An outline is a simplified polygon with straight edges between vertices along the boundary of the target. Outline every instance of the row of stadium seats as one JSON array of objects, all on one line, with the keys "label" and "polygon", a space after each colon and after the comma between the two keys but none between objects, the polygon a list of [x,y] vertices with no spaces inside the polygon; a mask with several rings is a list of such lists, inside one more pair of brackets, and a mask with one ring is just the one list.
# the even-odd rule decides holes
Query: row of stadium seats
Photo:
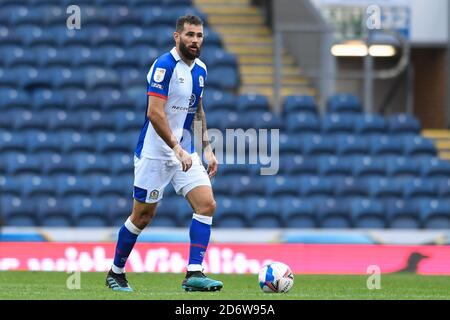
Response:
[{"label": "row of stadium seats", "polygon": [[[261,228],[406,228],[428,228],[433,229],[450,228],[450,203],[449,199],[418,198],[406,201],[402,199],[376,199],[360,198],[349,201],[330,198],[302,198],[287,196],[271,199],[260,197],[236,197],[216,196],[217,207],[214,221],[215,227],[240,228],[246,227]],[[90,227],[121,226],[131,210],[131,199],[114,196],[95,198],[83,196],[74,196],[65,198],[37,197],[30,201],[16,197],[2,197],[0,199],[0,208],[4,213],[3,218],[13,225],[22,226],[86,226]],[[161,201],[153,226],[184,227],[188,226],[192,216],[192,210],[185,200],[179,197]]]},{"label": "row of stadium seats", "polygon": [[[285,195],[289,195],[307,198],[319,197],[354,198],[367,197],[380,199],[391,198],[404,198],[405,200],[418,197],[445,198],[450,196],[450,176],[445,177],[441,175],[430,178],[420,178],[411,176],[399,177],[382,177],[378,176],[350,178],[346,176],[288,175],[282,175],[263,177],[254,177],[241,175],[226,176],[222,175],[213,181],[214,192],[218,195],[251,196],[265,196],[270,199]],[[32,196],[41,195],[52,197],[64,197],[78,195],[90,196],[95,197],[108,195],[127,196],[131,191],[123,186],[131,186],[133,182],[132,172],[124,166],[114,165],[114,175],[107,170],[95,172],[89,172],[87,166],[80,168],[81,173],[76,175],[59,172],[51,176],[43,176],[36,173],[21,174],[14,176],[8,175],[0,176],[0,183],[3,195],[12,195],[27,199]],[[170,188],[167,192],[167,196],[175,195]]]}]

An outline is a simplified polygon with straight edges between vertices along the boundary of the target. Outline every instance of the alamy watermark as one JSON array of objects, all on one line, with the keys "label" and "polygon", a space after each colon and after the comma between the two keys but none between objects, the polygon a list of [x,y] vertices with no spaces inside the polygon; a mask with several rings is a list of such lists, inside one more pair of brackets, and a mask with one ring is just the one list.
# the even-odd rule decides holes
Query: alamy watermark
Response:
[{"label": "alamy watermark", "polygon": [[69,30],[72,30],[77,29],[77,30],[81,29],[81,10],[79,6],[75,5],[71,5],[66,9],[66,13],[70,15],[67,19],[66,21],[66,25]]},{"label": "alamy watermark", "polygon": [[366,273],[370,275],[367,280],[366,284],[368,289],[371,290],[377,290],[381,289],[381,268],[377,265],[371,265],[367,267]]},{"label": "alamy watermark", "polygon": [[382,27],[382,14],[381,7],[377,5],[371,5],[367,7],[366,12],[367,18],[366,22],[366,26],[368,30],[380,30]]},{"label": "alamy watermark", "polygon": [[70,274],[66,281],[66,288],[70,290],[77,290],[81,289],[81,272],[79,271],[72,272],[70,271],[66,273]]}]

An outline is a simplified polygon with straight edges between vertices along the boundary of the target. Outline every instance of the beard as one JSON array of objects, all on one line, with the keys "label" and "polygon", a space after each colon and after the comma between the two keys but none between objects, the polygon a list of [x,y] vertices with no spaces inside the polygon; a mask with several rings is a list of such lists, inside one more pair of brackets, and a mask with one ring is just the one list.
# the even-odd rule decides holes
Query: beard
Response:
[{"label": "beard", "polygon": [[192,45],[196,48],[197,48],[196,52],[194,54],[181,40],[180,43],[179,47],[180,51],[185,58],[189,60],[194,60],[194,59],[199,57],[201,52],[201,50],[199,46]]}]

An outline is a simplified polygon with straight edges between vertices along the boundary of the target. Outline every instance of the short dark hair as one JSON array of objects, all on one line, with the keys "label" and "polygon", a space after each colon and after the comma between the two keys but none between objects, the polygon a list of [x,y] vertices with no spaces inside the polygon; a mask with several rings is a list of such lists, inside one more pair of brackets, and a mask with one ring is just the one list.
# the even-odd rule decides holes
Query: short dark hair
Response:
[{"label": "short dark hair", "polygon": [[183,31],[185,22],[186,23],[192,25],[203,25],[203,21],[198,16],[192,15],[186,15],[178,18],[176,24],[176,32],[180,33]]}]

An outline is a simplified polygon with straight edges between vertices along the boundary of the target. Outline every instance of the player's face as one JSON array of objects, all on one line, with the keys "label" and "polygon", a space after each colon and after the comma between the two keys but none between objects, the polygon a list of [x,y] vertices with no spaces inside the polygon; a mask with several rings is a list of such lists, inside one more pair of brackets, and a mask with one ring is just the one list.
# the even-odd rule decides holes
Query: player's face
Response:
[{"label": "player's face", "polygon": [[185,58],[189,60],[193,60],[199,57],[201,52],[201,47],[203,40],[203,26],[199,25],[185,24],[182,33],[176,33],[175,40],[178,47],[181,53]]}]

